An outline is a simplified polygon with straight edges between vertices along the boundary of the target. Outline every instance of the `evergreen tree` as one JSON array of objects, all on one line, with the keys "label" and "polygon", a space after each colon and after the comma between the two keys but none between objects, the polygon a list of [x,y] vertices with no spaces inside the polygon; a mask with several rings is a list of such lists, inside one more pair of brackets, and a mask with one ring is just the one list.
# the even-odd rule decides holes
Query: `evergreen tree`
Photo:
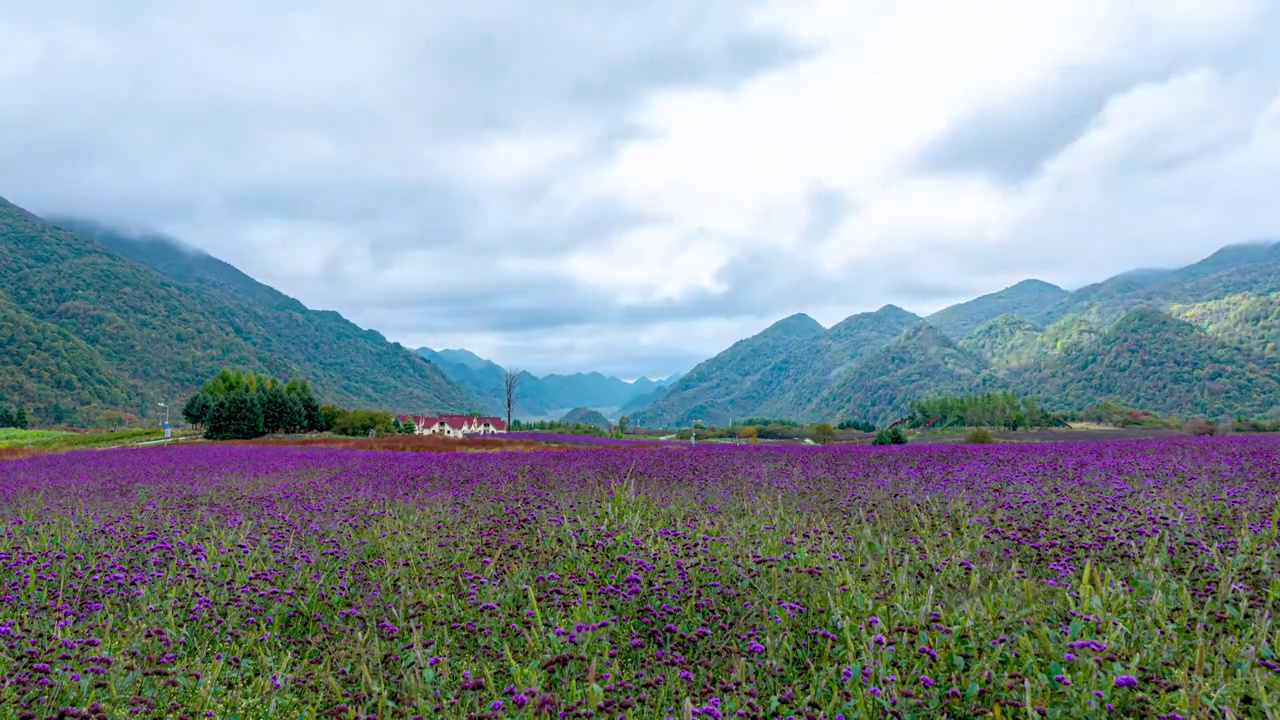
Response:
[{"label": "evergreen tree", "polygon": [[0,428],[14,427],[14,419],[7,407],[0,407]]},{"label": "evergreen tree", "polygon": [[198,392],[190,397],[183,406],[181,413],[185,420],[194,427],[199,427],[205,425],[212,405],[212,396],[203,392]]},{"label": "evergreen tree", "polygon": [[25,407],[19,406],[13,418],[13,426],[19,429],[28,429],[29,423]]},{"label": "evergreen tree", "polygon": [[305,431],[307,422],[306,413],[302,403],[297,394],[286,394],[284,410],[282,421],[282,430],[287,433],[296,433]]},{"label": "evergreen tree", "polygon": [[66,420],[66,412],[59,402],[55,400],[50,407],[49,412],[52,423],[56,426],[62,425]]},{"label": "evergreen tree", "polygon": [[206,427],[206,437],[213,439],[242,439],[258,437],[263,434],[263,412],[256,393],[251,391],[248,385],[242,385],[236,390],[222,397],[215,398],[210,411]]},{"label": "evergreen tree", "polygon": [[256,393],[261,409],[263,420],[263,428],[265,433],[277,433],[282,431],[285,423],[286,407],[286,397],[284,391],[279,383],[264,383],[259,385]]}]

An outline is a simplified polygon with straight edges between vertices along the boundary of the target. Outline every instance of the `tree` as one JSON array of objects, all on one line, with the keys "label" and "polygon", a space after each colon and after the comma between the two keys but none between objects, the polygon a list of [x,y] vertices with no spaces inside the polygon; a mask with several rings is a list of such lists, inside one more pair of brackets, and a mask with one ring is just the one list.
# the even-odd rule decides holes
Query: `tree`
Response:
[{"label": "tree", "polygon": [[0,428],[14,427],[14,418],[7,407],[0,407]]},{"label": "tree", "polygon": [[416,432],[416,424],[411,420],[405,422],[401,424],[401,432],[407,434],[412,434]]},{"label": "tree", "polygon": [[280,433],[284,427],[287,401],[284,391],[280,384],[275,382],[271,382],[259,385],[256,393],[262,412],[264,433]]},{"label": "tree", "polygon": [[755,426],[741,426],[737,428],[737,437],[741,440],[748,442],[754,442],[757,440],[758,434]]},{"label": "tree", "polygon": [[297,394],[290,394],[286,393],[284,409],[282,417],[282,430],[287,433],[295,433],[307,431],[307,416],[302,403]]},{"label": "tree", "polygon": [[504,371],[503,393],[503,397],[505,405],[507,426],[510,427],[512,420],[512,415],[514,406],[519,396],[519,389],[520,371],[515,368],[509,368]]},{"label": "tree", "polygon": [[13,426],[19,429],[28,429],[29,423],[25,407],[19,405],[13,419]]},{"label": "tree", "polygon": [[628,417],[624,415],[619,418],[617,425],[618,430],[621,434],[625,434],[630,421]]},{"label": "tree", "polygon": [[907,438],[900,428],[895,426],[895,427],[879,431],[872,441],[872,445],[880,446],[883,445],[906,444]]},{"label": "tree", "polygon": [[824,422],[819,424],[814,428],[813,435],[813,440],[819,444],[825,445],[833,442],[836,438],[836,433],[834,429],[829,423]]},{"label": "tree", "polygon": [[205,434],[209,439],[244,439],[258,437],[264,433],[262,408],[259,403],[258,394],[251,391],[247,385],[244,385],[224,396],[216,397],[213,402],[208,417]]},{"label": "tree", "polygon": [[181,413],[185,420],[193,427],[201,427],[205,425],[211,408],[211,396],[203,392],[199,392],[189,397],[182,408]]},{"label": "tree", "polygon": [[327,432],[333,430],[342,414],[342,410],[336,406],[331,404],[319,406],[318,410],[320,419],[316,429],[322,432]]}]

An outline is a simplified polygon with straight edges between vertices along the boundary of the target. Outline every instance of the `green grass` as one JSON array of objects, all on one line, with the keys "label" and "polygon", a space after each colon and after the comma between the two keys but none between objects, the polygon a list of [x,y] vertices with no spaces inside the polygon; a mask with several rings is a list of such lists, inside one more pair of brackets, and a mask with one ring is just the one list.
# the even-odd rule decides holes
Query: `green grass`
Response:
[{"label": "green grass", "polygon": [[[102,433],[56,433],[27,442],[26,446],[42,448],[79,448],[110,447],[163,438],[163,431],[159,429],[136,428]],[[32,431],[36,432],[49,432],[47,431]]]},{"label": "green grass", "polygon": [[0,448],[24,446],[40,441],[46,441],[50,439],[73,434],[65,431],[40,430],[11,428],[0,428]]}]

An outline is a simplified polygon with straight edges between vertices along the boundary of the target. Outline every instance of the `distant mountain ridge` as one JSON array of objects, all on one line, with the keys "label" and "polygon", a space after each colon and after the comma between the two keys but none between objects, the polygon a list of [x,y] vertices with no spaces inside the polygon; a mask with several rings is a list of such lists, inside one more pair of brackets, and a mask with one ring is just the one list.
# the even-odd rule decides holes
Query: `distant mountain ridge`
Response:
[{"label": "distant mountain ridge", "polygon": [[82,221],[49,222],[0,198],[0,403],[27,405],[39,423],[112,424],[155,413],[159,402],[176,403],[225,365],[273,376],[296,376],[308,379],[322,399],[350,406],[371,406],[406,412],[462,411],[470,404],[464,393],[434,366],[374,331],[360,328],[333,312],[312,310],[217,259],[158,236],[137,236]]},{"label": "distant mountain ridge", "polygon": [[904,414],[911,400],[944,394],[1007,390],[1038,396],[1049,409],[1079,409],[1106,400],[1160,412],[1217,417],[1280,415],[1280,241],[1232,244],[1185,268],[1133,270],[1071,292],[1034,279],[946,308],[923,319],[893,306],[854,315],[829,329],[803,324],[807,329],[778,342],[777,324],[707,360],[646,407],[632,410],[634,425],[683,426],[693,422],[724,423],[735,417],[760,416],[810,421],[850,419],[888,421]]},{"label": "distant mountain ridge", "polygon": [[[616,417],[622,414],[621,410],[639,397],[645,397],[665,389],[670,384],[668,379],[656,381],[643,377],[631,382],[597,372],[566,374],[550,374],[540,377],[522,370],[519,377],[513,416],[523,419],[558,419],[564,412],[577,408],[585,408]],[[443,373],[467,392],[477,405],[476,410],[505,415],[505,368],[470,351],[461,349],[434,350],[422,346],[416,352],[440,368]]]}]

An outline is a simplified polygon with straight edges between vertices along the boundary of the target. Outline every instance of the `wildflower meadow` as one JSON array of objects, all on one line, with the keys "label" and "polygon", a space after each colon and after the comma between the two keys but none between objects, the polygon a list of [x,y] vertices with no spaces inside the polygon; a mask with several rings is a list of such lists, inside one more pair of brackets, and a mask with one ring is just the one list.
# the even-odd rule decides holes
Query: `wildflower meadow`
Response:
[{"label": "wildflower meadow", "polygon": [[1276,717],[1280,712],[1280,441],[1259,436],[1109,442],[900,447],[627,446],[496,453],[421,453],[217,444],[71,452],[0,461],[0,718],[559,718]]}]

